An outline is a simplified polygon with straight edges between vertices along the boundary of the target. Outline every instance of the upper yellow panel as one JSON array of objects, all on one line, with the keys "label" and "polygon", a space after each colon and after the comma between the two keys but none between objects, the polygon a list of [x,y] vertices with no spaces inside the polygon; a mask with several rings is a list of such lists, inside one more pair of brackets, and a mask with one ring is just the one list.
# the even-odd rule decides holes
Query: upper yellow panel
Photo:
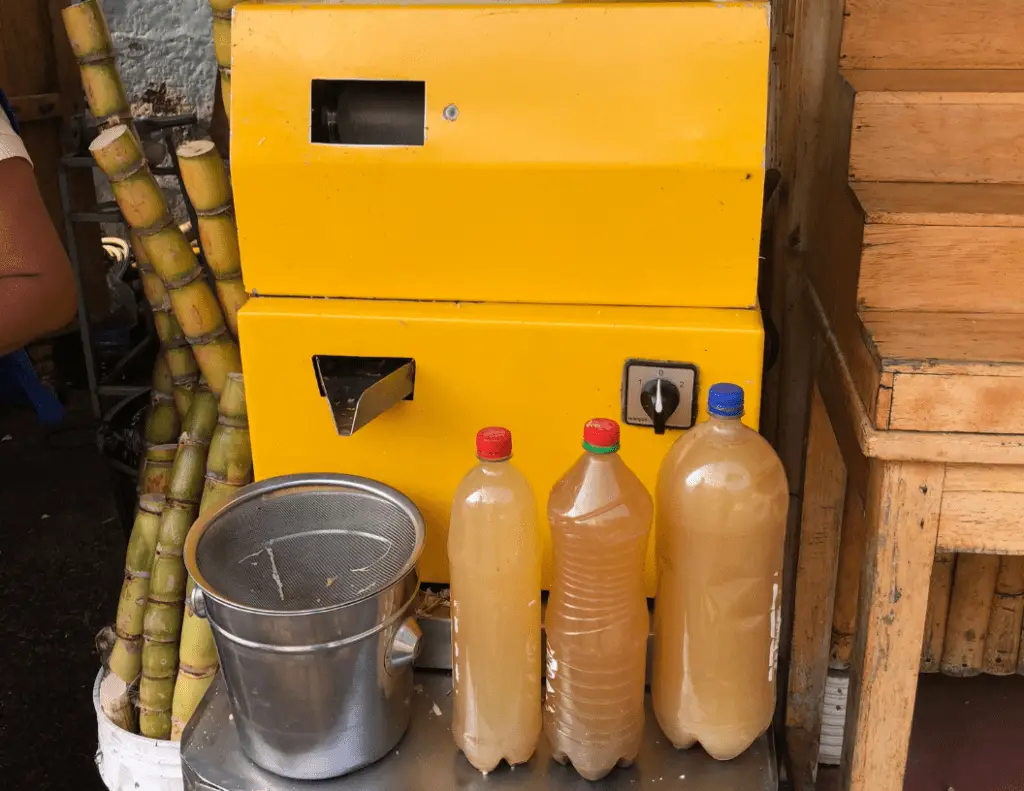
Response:
[{"label": "upper yellow panel", "polygon": [[[260,294],[601,304],[746,307],[754,305],[763,177],[769,27],[766,3],[632,3],[240,5],[235,11],[232,47],[232,171],[246,284]],[[313,141],[313,80],[408,81],[424,85],[422,145],[338,145]],[[363,106],[366,119],[388,108]]]}]

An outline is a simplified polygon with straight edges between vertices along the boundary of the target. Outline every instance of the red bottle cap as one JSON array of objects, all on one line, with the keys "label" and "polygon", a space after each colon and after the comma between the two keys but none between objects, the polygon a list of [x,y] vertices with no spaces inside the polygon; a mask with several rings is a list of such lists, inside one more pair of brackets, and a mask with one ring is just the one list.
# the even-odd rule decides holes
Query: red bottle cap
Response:
[{"label": "red bottle cap", "polygon": [[479,459],[487,461],[499,461],[509,459],[512,454],[512,436],[509,429],[501,427],[488,427],[480,430],[476,437],[477,455]]},{"label": "red bottle cap", "polygon": [[619,449],[620,437],[620,428],[618,423],[614,420],[603,418],[596,418],[587,422],[584,427],[584,448],[591,452],[601,454],[614,453]]}]

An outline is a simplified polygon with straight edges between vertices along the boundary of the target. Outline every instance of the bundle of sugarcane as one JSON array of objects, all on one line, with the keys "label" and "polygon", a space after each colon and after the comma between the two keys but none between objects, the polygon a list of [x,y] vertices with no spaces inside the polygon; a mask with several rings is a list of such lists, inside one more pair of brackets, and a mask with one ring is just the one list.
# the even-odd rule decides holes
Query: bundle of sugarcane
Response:
[{"label": "bundle of sugarcane", "polygon": [[212,141],[199,139],[182,145],[177,152],[180,171],[186,191],[198,217],[198,232],[202,249],[215,281],[216,290],[229,328],[234,336],[238,338],[237,313],[248,298],[243,282],[236,224],[234,217],[230,183],[225,165]]},{"label": "bundle of sugarcane", "polygon": [[130,231],[130,242],[136,261],[145,296],[150,306],[158,338],[171,375],[174,400],[179,416],[184,417],[192,400],[192,396],[199,379],[198,367],[190,346],[173,312],[169,296],[162,281],[154,271],[139,237],[136,232]]},{"label": "bundle of sugarcane", "polygon": [[168,487],[166,504],[160,519],[143,623],[143,640],[139,694],[139,729],[143,736],[159,739],[169,739],[171,706],[178,662],[178,645],[186,584],[186,574],[182,558],[184,539],[197,514],[208,448],[217,420],[217,400],[207,388],[200,388],[196,392],[185,420]]},{"label": "bundle of sugarcane", "polygon": [[108,662],[109,673],[101,686],[101,702],[105,713],[117,726],[130,731],[135,731],[135,711],[130,699],[129,690],[138,678],[141,670],[143,621],[161,516],[166,501],[162,494],[143,494],[141,498],[127,548],[123,583],[118,605],[115,628],[116,637]]},{"label": "bundle of sugarcane", "polygon": [[166,201],[143,156],[139,140],[128,127],[121,125],[105,130],[89,145],[93,158],[110,180],[117,203],[126,222],[139,235],[142,249],[168,293],[174,314],[194,354],[200,370],[215,394],[220,396],[228,373],[242,370],[238,347],[228,330],[217,298],[205,278],[196,256],[180,228],[172,221]]},{"label": "bundle of sugarcane", "polygon": [[[207,460],[204,490],[199,512],[201,516],[220,507],[240,488],[251,481],[253,471],[242,376],[230,374],[220,401],[218,423],[213,435]],[[208,622],[195,614],[190,605],[190,597],[194,583],[190,577],[186,594],[184,619],[182,624],[177,679],[174,690],[171,724],[171,739],[178,740],[218,670],[218,657]]]},{"label": "bundle of sugarcane", "polygon": [[71,46],[80,68],[82,81],[90,111],[99,123],[101,128],[122,123],[131,124],[131,112],[128,99],[117,69],[113,44],[107,23],[97,0],[84,0],[72,4],[62,10],[62,16]]}]

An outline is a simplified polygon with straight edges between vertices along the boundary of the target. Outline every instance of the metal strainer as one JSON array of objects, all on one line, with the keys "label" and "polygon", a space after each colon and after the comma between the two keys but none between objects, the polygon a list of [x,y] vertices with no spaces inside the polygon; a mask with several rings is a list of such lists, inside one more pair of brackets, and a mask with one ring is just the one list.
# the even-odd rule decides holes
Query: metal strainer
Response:
[{"label": "metal strainer", "polygon": [[190,570],[194,568],[197,584],[218,599],[246,609],[284,613],[309,612],[349,605],[381,592],[403,577],[416,564],[424,542],[424,520],[409,498],[378,482],[353,476],[325,474],[285,476],[248,486],[226,505],[195,525],[187,549]]}]

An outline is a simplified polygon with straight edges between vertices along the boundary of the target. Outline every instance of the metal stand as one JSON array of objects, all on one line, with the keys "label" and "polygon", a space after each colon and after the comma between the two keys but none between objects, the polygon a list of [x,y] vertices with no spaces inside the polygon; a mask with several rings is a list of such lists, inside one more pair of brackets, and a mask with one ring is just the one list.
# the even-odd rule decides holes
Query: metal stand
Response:
[{"label": "metal stand", "polygon": [[512,769],[503,764],[487,777],[474,770],[456,748],[450,733],[452,707],[450,665],[450,625],[447,606],[435,603],[425,613],[421,607],[417,616],[423,629],[425,646],[417,665],[410,729],[394,751],[377,763],[352,774],[335,779],[311,782],[284,779],[257,767],[241,751],[223,680],[219,674],[186,729],[182,741],[182,762],[185,791],[435,791],[623,791],[645,788],[691,791],[778,791],[777,765],[771,731],[761,736],[743,755],[729,762],[716,762],[699,748],[684,751],[675,750],[659,730],[648,700],[644,742],[633,766],[616,769],[602,781],[588,782],[569,767],[556,763],[543,736],[530,763]]}]

